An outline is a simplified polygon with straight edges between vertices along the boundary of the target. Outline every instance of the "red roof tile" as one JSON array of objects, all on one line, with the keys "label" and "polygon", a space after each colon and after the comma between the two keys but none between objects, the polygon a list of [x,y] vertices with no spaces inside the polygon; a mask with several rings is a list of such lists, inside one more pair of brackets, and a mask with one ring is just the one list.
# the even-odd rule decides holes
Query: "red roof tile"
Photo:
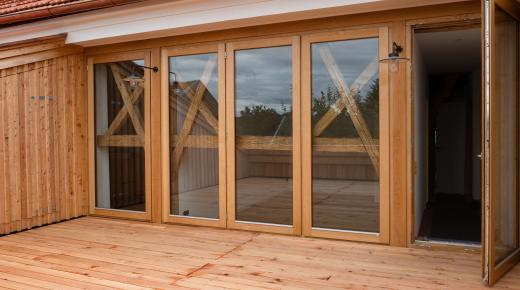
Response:
[{"label": "red roof tile", "polygon": [[0,27],[3,27],[23,22],[25,23],[67,15],[92,10],[124,5],[132,3],[141,2],[146,0],[0,0]]},{"label": "red roof tile", "polygon": [[82,0],[0,0],[0,15],[3,15],[23,12],[35,9],[48,8],[56,6],[60,6],[68,3],[84,1]]}]

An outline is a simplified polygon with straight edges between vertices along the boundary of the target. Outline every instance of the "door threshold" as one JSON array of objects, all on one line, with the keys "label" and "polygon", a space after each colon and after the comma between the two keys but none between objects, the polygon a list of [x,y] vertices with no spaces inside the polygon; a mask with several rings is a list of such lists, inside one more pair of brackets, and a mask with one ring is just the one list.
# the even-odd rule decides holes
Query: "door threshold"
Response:
[{"label": "door threshold", "polygon": [[455,251],[459,252],[463,252],[480,253],[481,251],[481,245],[480,243],[461,241],[455,241],[435,239],[433,240],[416,240],[411,244],[407,245],[411,248],[416,248],[436,250]]}]

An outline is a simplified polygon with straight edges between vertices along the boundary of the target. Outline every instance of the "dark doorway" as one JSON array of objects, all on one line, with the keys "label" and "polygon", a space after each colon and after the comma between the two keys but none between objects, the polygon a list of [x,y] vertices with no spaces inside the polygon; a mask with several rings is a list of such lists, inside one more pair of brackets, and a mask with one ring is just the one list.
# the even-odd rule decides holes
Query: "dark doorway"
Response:
[{"label": "dark doorway", "polygon": [[481,126],[481,97],[480,30],[476,28],[444,31],[416,31],[414,38],[414,64],[415,130],[415,151],[416,169],[415,192],[415,232],[417,240],[431,240],[470,243],[480,243],[481,237]]}]

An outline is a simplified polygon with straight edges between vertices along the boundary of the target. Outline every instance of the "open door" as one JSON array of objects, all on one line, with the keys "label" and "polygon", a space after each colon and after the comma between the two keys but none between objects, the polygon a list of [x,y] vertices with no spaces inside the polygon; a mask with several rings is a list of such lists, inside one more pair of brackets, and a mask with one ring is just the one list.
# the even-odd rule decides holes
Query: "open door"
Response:
[{"label": "open door", "polygon": [[520,257],[519,240],[519,130],[518,68],[519,58],[518,52],[520,11],[518,2],[511,0],[483,0],[483,35],[484,97],[484,161],[483,171],[484,176],[483,239],[483,278],[485,283],[489,285],[493,284],[518,262]]}]

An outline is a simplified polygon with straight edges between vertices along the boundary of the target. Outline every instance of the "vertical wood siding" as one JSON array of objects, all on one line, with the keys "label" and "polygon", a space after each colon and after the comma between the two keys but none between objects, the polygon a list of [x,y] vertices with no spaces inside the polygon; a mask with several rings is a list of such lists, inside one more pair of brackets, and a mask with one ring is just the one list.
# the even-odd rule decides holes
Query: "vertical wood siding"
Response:
[{"label": "vertical wood siding", "polygon": [[0,230],[0,235],[88,214],[87,120],[87,100],[84,93],[85,84],[84,77],[84,59],[82,55],[70,55],[0,70]]}]

